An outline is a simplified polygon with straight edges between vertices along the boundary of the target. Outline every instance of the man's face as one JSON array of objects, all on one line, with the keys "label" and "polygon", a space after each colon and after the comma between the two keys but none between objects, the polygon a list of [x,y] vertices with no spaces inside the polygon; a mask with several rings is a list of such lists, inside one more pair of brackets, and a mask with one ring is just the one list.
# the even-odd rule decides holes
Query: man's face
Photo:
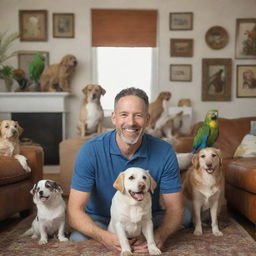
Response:
[{"label": "man's face", "polygon": [[145,129],[148,124],[149,119],[149,115],[144,101],[140,98],[131,94],[130,96],[125,96],[119,99],[119,101],[117,102],[115,110],[112,115],[112,121],[116,128],[119,137],[125,144],[133,145],[140,142]]}]

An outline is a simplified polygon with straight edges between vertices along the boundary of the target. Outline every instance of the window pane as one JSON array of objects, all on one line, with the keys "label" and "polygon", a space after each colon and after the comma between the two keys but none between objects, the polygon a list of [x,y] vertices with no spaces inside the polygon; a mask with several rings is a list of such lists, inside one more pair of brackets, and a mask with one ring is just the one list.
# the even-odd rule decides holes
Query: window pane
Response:
[{"label": "window pane", "polygon": [[143,48],[143,47],[124,48],[120,47],[97,47],[96,50],[97,59],[96,63],[97,75],[97,83],[101,85],[106,91],[106,94],[101,98],[101,102],[104,109],[113,109],[114,96],[121,90],[125,88],[133,86],[145,90],[150,99],[150,91],[152,79],[152,48],[148,47]]}]

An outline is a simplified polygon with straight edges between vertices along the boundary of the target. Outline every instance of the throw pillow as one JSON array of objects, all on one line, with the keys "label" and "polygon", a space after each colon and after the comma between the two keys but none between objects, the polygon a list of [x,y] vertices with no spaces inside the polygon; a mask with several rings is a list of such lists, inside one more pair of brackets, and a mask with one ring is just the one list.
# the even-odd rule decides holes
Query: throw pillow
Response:
[{"label": "throw pillow", "polygon": [[251,128],[250,126],[251,130],[250,128],[250,134],[255,135],[256,137],[256,121],[252,121],[250,122]]},{"label": "throw pillow", "polygon": [[251,134],[247,134],[243,139],[241,143],[238,147],[235,152],[234,157],[256,157],[256,136],[255,136]]}]

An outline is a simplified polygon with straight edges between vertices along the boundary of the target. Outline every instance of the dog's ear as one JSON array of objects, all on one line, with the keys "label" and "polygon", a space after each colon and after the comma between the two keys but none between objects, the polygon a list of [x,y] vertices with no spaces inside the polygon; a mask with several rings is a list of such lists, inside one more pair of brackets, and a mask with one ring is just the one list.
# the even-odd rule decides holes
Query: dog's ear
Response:
[{"label": "dog's ear", "polygon": [[194,168],[197,169],[199,168],[199,153],[195,153],[197,154],[193,155],[192,159],[192,163]]},{"label": "dog's ear", "polygon": [[33,187],[30,191],[30,192],[33,196],[35,194],[37,187],[37,182],[36,185],[35,183]]},{"label": "dog's ear", "polygon": [[122,171],[118,176],[113,185],[113,187],[122,193],[126,192],[125,191],[124,182],[124,174]]},{"label": "dog's ear", "polygon": [[222,153],[220,149],[215,148],[217,156],[218,156],[220,164],[221,167],[222,165],[222,161],[223,157],[222,159]]},{"label": "dog's ear", "polygon": [[24,129],[20,126],[18,122],[16,120],[16,124],[18,128],[19,135],[21,135],[23,133]]},{"label": "dog's ear", "polygon": [[90,85],[86,85],[82,90],[83,94],[86,95],[87,95],[87,90],[89,86]]},{"label": "dog's ear", "polygon": [[61,185],[57,183],[56,182],[57,187],[58,188],[56,188],[59,193],[63,194],[63,189]]},{"label": "dog's ear", "polygon": [[156,182],[152,177],[149,172],[148,170],[147,173],[147,174],[149,178],[150,182],[150,191],[153,193],[157,186],[157,183]]},{"label": "dog's ear", "polygon": [[100,86],[101,90],[101,95],[105,95],[106,91],[105,89]]},{"label": "dog's ear", "polygon": [[51,190],[55,191],[53,192],[58,192],[62,194],[63,193],[63,189],[62,189],[61,185],[56,182],[51,180],[47,180],[46,183],[46,187],[47,185],[50,189]]}]

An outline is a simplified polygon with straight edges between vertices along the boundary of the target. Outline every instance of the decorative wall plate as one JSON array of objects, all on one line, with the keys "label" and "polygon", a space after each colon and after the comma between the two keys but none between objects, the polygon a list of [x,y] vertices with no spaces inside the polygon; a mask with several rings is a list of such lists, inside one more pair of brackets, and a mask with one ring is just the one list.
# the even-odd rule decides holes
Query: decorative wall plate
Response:
[{"label": "decorative wall plate", "polygon": [[228,42],[228,34],[227,32],[223,27],[219,26],[216,26],[212,27],[207,31],[205,36],[205,40],[208,46],[213,49],[221,49],[225,47]]}]

